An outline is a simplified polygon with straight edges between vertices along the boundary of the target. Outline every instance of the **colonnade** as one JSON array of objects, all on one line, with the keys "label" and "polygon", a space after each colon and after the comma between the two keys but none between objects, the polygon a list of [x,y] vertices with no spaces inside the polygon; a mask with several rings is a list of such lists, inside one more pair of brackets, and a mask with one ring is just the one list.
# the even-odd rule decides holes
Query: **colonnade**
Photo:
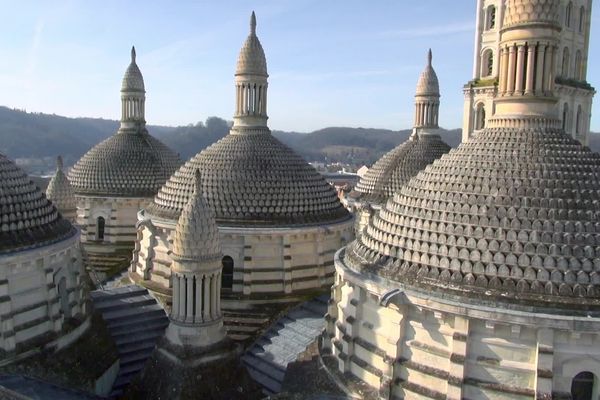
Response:
[{"label": "colonnade", "polygon": [[253,115],[266,116],[267,90],[267,84],[262,85],[254,83],[240,83],[236,85],[236,116],[245,115]]},{"label": "colonnade", "polygon": [[144,120],[145,112],[145,98],[127,97],[122,97],[122,116],[121,121]]},{"label": "colonnade", "polygon": [[551,43],[537,42],[534,43],[524,42],[504,44],[501,48],[500,53],[500,72],[499,91],[501,96],[526,95],[544,96],[552,94],[554,89],[554,78],[556,74],[555,67],[555,60],[558,50],[557,46]]},{"label": "colonnade", "polygon": [[173,292],[171,318],[174,320],[187,323],[207,323],[221,318],[220,294],[221,284],[221,271],[206,274],[194,273],[185,273],[173,272]]},{"label": "colonnade", "polygon": [[430,101],[422,102],[417,101],[415,105],[415,127],[423,127],[436,128],[438,127],[439,109],[439,102],[434,101]]}]

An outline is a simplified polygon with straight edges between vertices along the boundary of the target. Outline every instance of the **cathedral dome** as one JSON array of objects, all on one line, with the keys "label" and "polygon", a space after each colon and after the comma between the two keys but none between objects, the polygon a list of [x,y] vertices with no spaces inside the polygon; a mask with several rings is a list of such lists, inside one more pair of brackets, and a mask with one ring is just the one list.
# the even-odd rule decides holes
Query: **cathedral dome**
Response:
[{"label": "cathedral dome", "polygon": [[65,210],[76,210],[76,201],[73,189],[69,181],[63,171],[63,161],[60,155],[57,159],[57,167],[55,175],[51,179],[46,190],[46,195],[48,199],[52,201],[56,208],[62,212]]},{"label": "cathedral dome", "polygon": [[268,76],[267,71],[267,66],[265,54],[261,44],[256,34],[256,19],[254,11],[251,17],[250,28],[250,32],[240,51],[237,62],[236,75],[257,75]]},{"label": "cathedral dome", "polygon": [[145,92],[145,87],[143,77],[141,72],[136,62],[136,56],[135,47],[132,47],[131,54],[131,62],[126,71],[123,78],[122,83],[121,91],[124,92],[133,92],[131,91]]},{"label": "cathedral dome", "polygon": [[600,307],[600,222],[600,156],[556,128],[521,128],[500,127],[488,128],[434,162],[408,182],[374,217],[362,236],[347,247],[345,259],[352,267],[371,269],[405,284],[472,297],[493,298],[497,301],[540,303],[553,306]]},{"label": "cathedral dome", "polygon": [[13,252],[46,245],[75,235],[76,230],[67,220],[63,219],[55,207],[21,169],[0,152],[0,254]]},{"label": "cathedral dome", "polygon": [[416,96],[438,96],[438,98],[440,94],[439,83],[438,78],[436,73],[432,66],[432,53],[429,49],[428,58],[428,63],[419,78],[416,89]]},{"label": "cathedral dome", "polygon": [[365,196],[365,200],[382,203],[397,191],[411,178],[433,161],[449,151],[450,147],[437,134],[415,133],[407,141],[402,143],[386,154],[374,164],[360,180],[356,186],[356,191]]},{"label": "cathedral dome", "polygon": [[199,153],[180,168],[163,186],[148,209],[149,214],[159,217],[176,220],[192,194],[194,185],[194,173],[198,168],[201,172],[202,188],[208,204],[215,212],[217,223],[227,225],[297,225],[326,223],[351,218],[341,204],[334,190],[313,167],[268,132],[256,134],[237,134],[233,132]]},{"label": "cathedral dome", "polygon": [[101,142],[86,153],[74,166],[69,173],[69,179],[74,189],[76,194],[124,197],[151,197],[156,194],[162,185],[180,165],[179,157],[169,148],[145,130],[136,134],[124,133],[117,133]]}]

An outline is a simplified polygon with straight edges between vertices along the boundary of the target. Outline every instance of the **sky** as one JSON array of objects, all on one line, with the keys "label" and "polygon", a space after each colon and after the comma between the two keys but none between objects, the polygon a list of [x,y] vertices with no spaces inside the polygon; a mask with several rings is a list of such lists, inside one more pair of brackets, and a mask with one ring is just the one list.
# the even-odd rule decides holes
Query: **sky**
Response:
[{"label": "sky", "polygon": [[[471,79],[475,23],[475,0],[319,0],[191,1],[115,0],[89,1],[80,0],[26,1],[0,0],[4,18],[0,27],[0,105],[32,111],[75,117],[119,118],[121,79],[130,59],[130,47],[135,44],[138,64],[144,76],[147,94],[146,119],[151,125],[192,125],[211,116],[232,119],[234,108],[234,73],[238,52],[249,31],[249,18],[252,10],[256,10],[258,35],[266,54],[269,73],[269,125],[271,129],[306,132],[330,126],[406,129],[412,126],[414,90],[420,73],[425,65],[427,48],[432,48],[434,65],[440,81],[441,95],[440,125],[448,129],[461,127],[463,108],[462,86]],[[593,86],[600,87],[600,7],[597,0],[593,7],[588,79]],[[600,98],[596,97],[592,113],[592,130],[600,131]]]}]

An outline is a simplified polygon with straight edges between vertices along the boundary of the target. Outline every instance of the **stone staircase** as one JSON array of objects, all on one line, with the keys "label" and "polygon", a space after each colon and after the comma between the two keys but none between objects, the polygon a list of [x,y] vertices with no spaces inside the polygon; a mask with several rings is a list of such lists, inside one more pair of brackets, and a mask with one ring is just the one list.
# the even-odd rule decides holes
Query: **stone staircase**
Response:
[{"label": "stone staircase", "polygon": [[223,308],[223,323],[229,338],[235,341],[242,342],[247,342],[253,338],[256,334],[267,326],[270,320],[270,314],[266,312],[254,311],[250,311],[232,310]]},{"label": "stone staircase", "polygon": [[152,353],[157,341],[163,334],[169,323],[169,319],[162,308],[146,289],[136,285],[130,285],[102,290],[92,291],[91,296],[95,310],[100,312],[115,343],[119,354],[120,368],[118,375],[113,385],[113,389],[110,397],[114,398],[122,394],[124,389],[143,368],[145,363]]},{"label": "stone staircase", "polygon": [[278,393],[281,389],[288,364],[295,361],[322,332],[325,326],[324,316],[327,310],[327,302],[330,295],[322,295],[314,299],[293,308],[286,314],[278,320],[260,337],[248,349],[242,358],[252,378],[263,387],[263,391],[268,395]]}]

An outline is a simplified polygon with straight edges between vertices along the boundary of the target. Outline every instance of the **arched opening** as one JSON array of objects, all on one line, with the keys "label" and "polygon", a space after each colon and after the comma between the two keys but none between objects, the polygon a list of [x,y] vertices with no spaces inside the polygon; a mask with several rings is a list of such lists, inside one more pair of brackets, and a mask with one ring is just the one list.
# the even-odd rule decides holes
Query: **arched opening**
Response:
[{"label": "arched opening", "polygon": [[571,19],[573,4],[572,2],[569,2],[566,7],[565,14],[565,25],[566,27],[570,27],[571,25]]},{"label": "arched opening", "polygon": [[493,72],[494,59],[493,58],[493,51],[490,49],[488,49],[483,52],[482,56],[481,65],[481,76],[483,77],[487,77],[492,76]]},{"label": "arched opening", "polygon": [[576,136],[579,136],[581,133],[581,126],[582,112],[581,105],[579,105],[577,111],[576,117],[575,130]]},{"label": "arched opening", "polygon": [[490,30],[495,28],[496,20],[496,8],[494,5],[490,5],[487,9],[486,14],[486,30]]},{"label": "arched opening", "polygon": [[61,311],[66,319],[71,317],[71,312],[70,308],[67,288],[66,279],[67,278],[63,277],[59,281],[58,286],[57,284],[58,290],[58,294],[60,298],[60,303]]},{"label": "arched opening", "polygon": [[480,130],[485,128],[486,117],[485,108],[482,102],[477,106],[476,113],[475,130]]},{"label": "arched opening", "polygon": [[579,12],[579,28],[578,26],[579,33],[583,33],[584,32],[585,14],[585,7],[583,6],[581,6]]},{"label": "arched opening", "polygon": [[564,103],[562,117],[562,129],[566,132],[568,131],[568,127],[569,107],[567,103]]},{"label": "arched opening", "polygon": [[569,77],[569,50],[566,46],[563,51],[562,66],[561,72],[562,76],[562,77],[567,78]]},{"label": "arched opening", "polygon": [[595,380],[595,377],[593,373],[588,371],[584,371],[579,373],[573,378],[571,386],[571,392],[572,400],[593,400]]},{"label": "arched opening", "polygon": [[234,262],[231,256],[224,256],[222,259],[222,276],[221,289],[232,289],[233,283],[233,278]]},{"label": "arched opening", "polygon": [[582,59],[580,50],[576,50],[575,61],[575,65],[574,78],[578,80],[583,80],[581,68],[581,63]]},{"label": "arched opening", "polygon": [[96,240],[104,240],[105,226],[105,219],[102,217],[98,217],[96,223]]}]

